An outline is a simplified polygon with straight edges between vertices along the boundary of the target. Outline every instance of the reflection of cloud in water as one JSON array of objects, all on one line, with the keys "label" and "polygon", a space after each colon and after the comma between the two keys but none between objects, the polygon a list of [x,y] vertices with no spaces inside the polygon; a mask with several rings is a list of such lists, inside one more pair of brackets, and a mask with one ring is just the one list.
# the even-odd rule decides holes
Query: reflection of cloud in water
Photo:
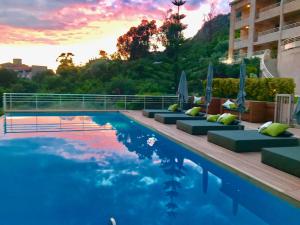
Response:
[{"label": "reflection of cloud in water", "polygon": [[157,181],[157,180],[150,177],[144,177],[139,181],[142,183],[146,185],[151,185],[158,182]]},{"label": "reflection of cloud in water", "polygon": [[154,137],[150,137],[149,139],[148,137],[147,144],[151,147],[156,143],[157,139]]}]

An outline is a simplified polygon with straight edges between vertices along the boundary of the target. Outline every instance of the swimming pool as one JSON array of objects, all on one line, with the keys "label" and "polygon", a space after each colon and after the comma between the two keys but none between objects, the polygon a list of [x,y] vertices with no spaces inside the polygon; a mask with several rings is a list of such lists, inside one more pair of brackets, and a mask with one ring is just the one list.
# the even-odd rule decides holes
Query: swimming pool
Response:
[{"label": "swimming pool", "polygon": [[108,224],[110,218],[114,218],[118,225],[194,225],[198,224],[213,225],[299,225],[300,209],[265,191],[245,180],[164,137],[118,113],[55,113],[36,116],[17,114],[7,118],[6,133],[1,134],[0,145],[0,225],[95,225]]}]

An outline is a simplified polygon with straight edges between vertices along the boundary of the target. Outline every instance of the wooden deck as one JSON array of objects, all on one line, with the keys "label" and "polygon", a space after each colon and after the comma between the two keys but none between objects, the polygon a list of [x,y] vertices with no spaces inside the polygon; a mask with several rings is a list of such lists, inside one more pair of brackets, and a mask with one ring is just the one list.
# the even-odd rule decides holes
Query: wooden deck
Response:
[{"label": "wooden deck", "polygon": [[[300,207],[300,179],[296,177],[280,171],[261,163],[261,153],[236,153],[211,143],[207,142],[207,136],[193,136],[177,129],[175,125],[166,125],[158,122],[153,119],[147,118],[142,115],[141,111],[123,111],[122,113],[144,125],[149,127],[164,135],[165,135],[178,142],[187,146],[204,157],[217,162],[222,166],[250,180],[260,186],[287,200]],[[258,128],[258,124],[253,124],[245,123],[246,129]]]}]

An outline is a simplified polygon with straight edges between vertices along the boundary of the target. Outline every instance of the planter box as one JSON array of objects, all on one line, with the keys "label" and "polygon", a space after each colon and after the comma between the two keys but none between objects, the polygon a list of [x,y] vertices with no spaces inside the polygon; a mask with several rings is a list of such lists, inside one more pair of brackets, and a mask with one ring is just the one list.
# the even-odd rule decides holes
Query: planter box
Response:
[{"label": "planter box", "polygon": [[[220,114],[220,105],[221,99],[219,98],[213,97],[208,109],[208,114]],[[193,97],[190,98],[192,99],[188,100],[192,102],[191,105],[191,107],[195,107],[199,106],[203,108],[202,109],[201,111],[204,113],[206,113],[206,108],[204,104],[199,105],[193,104]]]},{"label": "planter box", "polygon": [[266,102],[266,106],[265,117],[265,121],[274,121],[275,109],[275,103],[273,102]]},{"label": "planter box", "polygon": [[[253,101],[247,100],[245,104],[248,111],[242,114],[242,120],[249,122],[256,123],[262,123],[266,121],[266,102],[258,101]],[[239,115],[239,111],[238,113],[236,110],[230,110],[223,107],[222,104],[226,102],[228,100],[226,99],[221,99],[220,109],[221,113],[230,113],[235,115]]]}]

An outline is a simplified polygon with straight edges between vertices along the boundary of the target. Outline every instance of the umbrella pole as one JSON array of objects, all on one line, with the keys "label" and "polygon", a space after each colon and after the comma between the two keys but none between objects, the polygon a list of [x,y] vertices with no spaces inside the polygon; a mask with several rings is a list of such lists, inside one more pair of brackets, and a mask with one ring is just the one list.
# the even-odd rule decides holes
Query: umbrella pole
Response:
[{"label": "umbrella pole", "polygon": [[239,118],[240,122],[242,118],[242,115],[240,111],[239,113]]},{"label": "umbrella pole", "polygon": [[209,105],[207,103],[206,108],[206,118],[208,114],[208,109]]}]

